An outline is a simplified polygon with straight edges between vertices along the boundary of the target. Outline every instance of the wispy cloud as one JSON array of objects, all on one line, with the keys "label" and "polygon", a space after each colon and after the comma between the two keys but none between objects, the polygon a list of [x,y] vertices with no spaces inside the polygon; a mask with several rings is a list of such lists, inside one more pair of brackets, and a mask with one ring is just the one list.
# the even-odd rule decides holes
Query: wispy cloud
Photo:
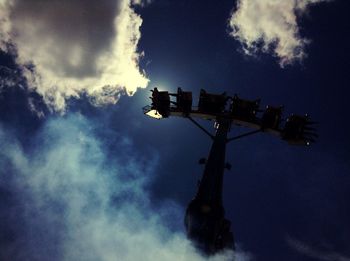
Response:
[{"label": "wispy cloud", "polygon": [[290,246],[301,254],[302,254],[306,256],[320,260],[329,261],[350,261],[350,257],[346,257],[346,256],[341,254],[334,251],[325,250],[321,250],[311,246],[308,244],[299,240],[289,237],[288,236],[287,241]]},{"label": "wispy cloud", "polygon": [[0,48],[4,51],[10,52],[9,46],[16,51],[16,61],[21,68],[30,88],[40,94],[50,108],[59,111],[64,111],[66,106],[66,100],[72,97],[78,97],[82,94],[88,94],[96,105],[112,103],[117,102],[120,95],[124,93],[131,95],[140,87],[146,87],[149,82],[144,72],[140,70],[138,63],[143,54],[136,49],[141,36],[140,29],[143,20],[133,9],[133,4],[140,4],[144,1],[122,0],[111,1],[107,0],[86,2],[82,0],[73,1],[65,0],[42,1],[30,0],[0,0]]},{"label": "wispy cloud", "polygon": [[22,88],[24,87],[25,82],[21,76],[21,72],[18,70],[12,69],[5,66],[1,66],[0,64],[0,94],[3,89],[9,88],[14,87],[14,86]]},{"label": "wispy cloud", "polygon": [[[183,210],[174,203],[164,205],[155,211],[150,207],[150,197],[147,191],[147,185],[151,180],[159,157],[151,156],[137,155],[130,140],[113,133],[113,139],[117,144],[119,151],[114,153],[112,158],[106,154],[105,144],[96,134],[92,124],[81,116],[76,115],[48,121],[39,134],[30,140],[34,145],[30,150],[22,148],[13,135],[0,126],[0,190],[1,196],[0,213],[2,222],[0,226],[0,259],[13,261],[22,260],[74,260],[78,261],[101,260],[120,260],[127,261],[144,260],[185,261],[189,260],[200,261],[205,260],[191,246],[184,234],[178,231],[170,231],[165,224],[164,217],[183,216]],[[229,252],[209,259],[219,261],[230,260]],[[248,255],[237,254],[237,260],[242,261],[250,260]]]},{"label": "wispy cloud", "polygon": [[267,53],[271,52],[277,56],[282,67],[304,59],[306,55],[304,48],[310,41],[300,35],[298,21],[298,17],[302,16],[312,4],[329,1],[330,0],[263,0],[238,0],[236,9],[232,14],[229,21],[229,25],[232,30],[230,34],[242,43],[245,53],[251,55],[258,51],[262,51]]}]

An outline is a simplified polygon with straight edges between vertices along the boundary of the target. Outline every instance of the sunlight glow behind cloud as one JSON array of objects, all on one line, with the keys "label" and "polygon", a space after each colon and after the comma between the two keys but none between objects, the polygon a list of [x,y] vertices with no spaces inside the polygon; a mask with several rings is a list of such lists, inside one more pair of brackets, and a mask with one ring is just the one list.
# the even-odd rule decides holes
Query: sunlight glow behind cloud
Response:
[{"label": "sunlight glow behind cloud", "polygon": [[147,86],[148,82],[144,72],[140,70],[138,63],[143,54],[136,49],[141,36],[140,29],[142,22],[141,17],[133,11],[132,3],[137,4],[141,3],[129,0],[103,1],[93,1],[88,4],[81,0],[73,1],[63,0],[44,1],[28,0],[0,0],[0,48],[4,51],[9,51],[9,44],[13,45],[17,55],[16,61],[21,68],[30,88],[40,94],[51,109],[63,112],[66,107],[66,100],[72,97],[78,97],[83,94],[87,94],[95,105],[112,104],[117,102],[121,94],[132,95],[139,87],[143,88]]},{"label": "sunlight glow behind cloud", "polygon": [[304,15],[311,4],[329,1],[329,0],[248,0],[237,0],[237,8],[230,18],[229,24],[232,31],[230,35],[241,42],[245,53],[251,55],[258,51],[262,51],[267,53],[271,52],[278,57],[281,67],[293,63],[296,61],[301,61],[306,55],[304,48],[310,41],[300,35],[298,20],[298,16]]}]

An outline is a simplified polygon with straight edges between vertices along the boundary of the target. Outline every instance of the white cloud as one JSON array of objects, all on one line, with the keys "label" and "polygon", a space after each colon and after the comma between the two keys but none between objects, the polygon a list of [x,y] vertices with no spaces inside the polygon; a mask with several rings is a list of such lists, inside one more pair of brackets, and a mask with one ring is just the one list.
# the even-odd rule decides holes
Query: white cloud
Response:
[{"label": "white cloud", "polygon": [[141,71],[138,64],[142,54],[136,49],[141,36],[140,29],[143,20],[132,8],[131,0],[121,0],[111,1],[107,0],[86,2],[82,0],[56,0],[48,1],[26,0],[0,0],[0,23],[1,49],[7,51],[6,44],[11,43],[17,49],[17,62],[21,67],[30,88],[36,91],[42,96],[49,107],[58,111],[64,111],[66,106],[66,99],[73,97],[78,97],[82,94],[86,94],[92,97],[93,102],[98,105],[116,103],[121,93],[132,95],[139,87],[146,87],[148,83],[145,73]]},{"label": "white cloud", "polygon": [[9,4],[8,0],[0,0],[0,49],[3,50],[7,50],[6,44],[10,39],[9,33],[11,29],[11,24],[9,20],[9,14],[8,10],[9,8]]},{"label": "white cloud", "polygon": [[0,66],[0,93],[1,95],[1,91],[6,88],[10,88],[16,86],[22,88],[23,88],[23,80],[18,70],[14,70],[9,68],[5,66]]},{"label": "white cloud", "polygon": [[244,50],[246,54],[253,54],[259,50],[266,52],[272,52],[279,58],[281,67],[297,61],[301,61],[306,55],[304,51],[305,46],[309,43],[308,39],[302,37],[299,32],[298,17],[303,15],[311,4],[315,4],[321,2],[330,1],[328,0],[241,0],[237,0],[237,8],[232,14],[230,18],[229,24],[232,30],[231,35],[242,43]]},{"label": "white cloud", "polygon": [[132,0],[132,3],[136,5],[145,6],[152,3],[154,1],[152,0]]},{"label": "white cloud", "polygon": [[348,257],[340,253],[334,251],[324,250],[317,249],[299,240],[289,237],[287,237],[287,241],[290,246],[301,254],[318,260],[329,261],[350,261],[350,257]]},{"label": "white cloud", "polygon": [[[113,161],[105,152],[105,144],[94,134],[93,123],[78,115],[49,121],[38,135],[32,138],[32,142],[38,146],[26,153],[12,135],[0,127],[0,142],[2,146],[0,153],[0,191],[3,195],[0,208],[1,225],[8,224],[6,229],[11,231],[10,236],[1,231],[0,246],[0,260],[16,260],[105,261],[114,260],[133,261],[137,260],[150,261],[156,260],[169,261],[206,261],[192,248],[183,233],[170,231],[165,224],[164,217],[182,217],[178,221],[182,224],[183,210],[174,203],[166,204],[154,210],[150,207],[150,197],[146,188],[152,177],[154,168],[158,161],[157,157],[148,157],[137,155],[130,140],[120,137],[115,133],[111,133],[120,153],[113,153]],[[210,261],[221,261],[230,260],[228,254],[212,257]],[[248,261],[250,256],[243,254],[237,254],[237,261]],[[169,222],[177,223],[177,219]],[[5,191],[10,191],[8,197]]]}]

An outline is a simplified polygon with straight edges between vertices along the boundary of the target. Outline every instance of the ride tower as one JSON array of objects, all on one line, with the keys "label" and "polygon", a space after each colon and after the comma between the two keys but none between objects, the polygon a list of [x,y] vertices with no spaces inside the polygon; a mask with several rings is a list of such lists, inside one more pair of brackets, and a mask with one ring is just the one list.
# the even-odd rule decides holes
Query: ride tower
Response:
[{"label": "ride tower", "polygon": [[[264,111],[260,110],[260,100],[244,100],[235,95],[231,97],[224,94],[211,94],[201,89],[197,108],[192,105],[192,93],[178,88],[177,93],[171,93],[153,88],[152,93],[152,104],[143,108],[144,114],[157,119],[161,119],[175,116],[187,118],[213,140],[212,146],[207,159],[202,158],[198,163],[206,165],[195,196],[190,202],[186,211],[184,221],[187,236],[196,248],[206,255],[210,256],[226,249],[234,250],[234,238],[231,229],[231,222],[225,218],[225,212],[223,204],[223,179],[225,169],[232,168],[225,160],[226,144],[235,140],[258,133],[270,133],[293,145],[303,145],[308,146],[315,141],[317,135],[312,125],[316,123],[311,121],[308,115],[300,116],[292,114],[286,120],[282,120],[282,106],[277,107],[267,106]],[[252,131],[230,138],[227,136],[233,126],[241,126],[253,129]],[[214,121],[215,134],[210,133],[193,118],[210,120]]]}]

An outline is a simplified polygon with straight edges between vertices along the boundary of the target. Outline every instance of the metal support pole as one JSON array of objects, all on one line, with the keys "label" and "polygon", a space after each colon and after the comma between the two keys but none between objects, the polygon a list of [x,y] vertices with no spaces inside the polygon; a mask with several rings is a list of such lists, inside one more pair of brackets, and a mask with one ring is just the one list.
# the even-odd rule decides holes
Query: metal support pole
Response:
[{"label": "metal support pole", "polygon": [[199,128],[204,132],[212,139],[214,139],[214,136],[203,127],[197,122],[192,118],[190,116],[186,117],[192,122]]},{"label": "metal support pole", "polygon": [[196,197],[197,198],[204,201],[222,205],[222,196],[223,178],[225,167],[225,155],[227,139],[228,132],[231,124],[229,120],[225,119],[220,119],[217,121],[218,127],[215,137],[213,137],[213,142],[208,158],[206,162],[205,168],[198,191]]},{"label": "metal support pole", "polygon": [[231,124],[231,120],[222,118],[217,120],[218,127],[213,142],[199,187],[197,193],[194,198],[189,204],[185,216],[185,225],[188,238],[194,243],[197,248],[202,250],[205,254],[210,255],[215,254],[224,249],[234,249],[234,242],[233,235],[230,229],[230,221],[225,218],[225,213],[222,200],[223,180],[225,165],[225,154],[227,135]]},{"label": "metal support pole", "polygon": [[228,143],[235,140],[245,137],[253,135],[262,131],[262,129],[260,129],[258,130],[253,131],[240,135],[239,135],[235,137],[227,139],[227,143]]}]

